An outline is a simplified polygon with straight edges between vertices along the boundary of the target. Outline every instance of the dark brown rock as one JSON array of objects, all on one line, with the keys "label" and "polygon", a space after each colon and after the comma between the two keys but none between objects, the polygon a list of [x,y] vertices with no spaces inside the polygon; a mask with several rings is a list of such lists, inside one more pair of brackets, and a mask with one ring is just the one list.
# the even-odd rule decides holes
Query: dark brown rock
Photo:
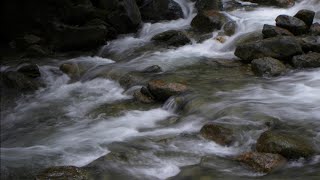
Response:
[{"label": "dark brown rock", "polygon": [[19,72],[29,77],[33,78],[37,78],[41,76],[41,74],[39,68],[36,64],[27,64],[29,65],[24,65],[18,69],[18,73]]},{"label": "dark brown rock", "polygon": [[236,160],[245,164],[254,170],[260,172],[269,173],[284,166],[286,162],[286,159],[282,156],[278,154],[265,153],[253,152],[247,152],[249,153],[244,153],[240,155],[236,158]]},{"label": "dark brown rock", "polygon": [[304,9],[299,11],[293,16],[305,22],[305,23],[309,28],[312,25],[315,14],[315,12],[310,10]]},{"label": "dark brown rock", "polygon": [[320,67],[320,53],[312,52],[307,53],[309,54],[297,55],[299,56],[294,56],[292,60],[293,66],[297,68],[316,68]]},{"label": "dark brown rock", "polygon": [[191,23],[192,28],[193,28],[197,31],[204,33],[212,32],[212,31],[221,29],[224,24],[228,21],[227,17],[223,14],[217,11],[207,11],[199,13],[193,18],[193,19]]},{"label": "dark brown rock", "polygon": [[310,28],[310,30],[311,34],[316,36],[320,36],[320,24],[318,23],[314,23]]},{"label": "dark brown rock", "polygon": [[188,44],[192,43],[191,42],[190,40],[183,32],[175,30],[169,30],[156,35],[150,39],[156,42],[167,44],[167,45],[172,46],[178,47],[181,46]]},{"label": "dark brown rock", "polygon": [[286,71],[286,66],[280,61],[276,59],[268,57],[266,57],[262,58],[256,59],[251,62],[251,67],[254,73],[259,76],[276,76],[280,75]]},{"label": "dark brown rock", "polygon": [[156,79],[158,80],[152,80],[148,82],[148,89],[155,98],[160,101],[166,101],[169,97],[177,95],[185,92],[188,90],[187,86],[184,85],[179,83],[169,83],[162,80]]},{"label": "dark brown rock", "polygon": [[211,140],[217,143],[218,144],[225,146],[230,145],[233,141],[234,139],[232,130],[219,125],[213,124],[207,124],[203,126],[200,131],[201,136],[202,136],[207,139]]}]

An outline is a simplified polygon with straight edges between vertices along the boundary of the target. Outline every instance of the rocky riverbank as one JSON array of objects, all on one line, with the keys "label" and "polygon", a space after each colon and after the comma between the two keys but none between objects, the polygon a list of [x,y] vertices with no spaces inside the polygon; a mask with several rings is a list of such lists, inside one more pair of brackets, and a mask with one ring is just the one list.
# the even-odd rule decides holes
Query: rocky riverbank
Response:
[{"label": "rocky riverbank", "polygon": [[231,0],[70,0],[41,2],[37,0],[22,3],[18,0],[4,1],[3,20],[8,28],[2,30],[3,39],[2,44],[4,63],[1,68],[1,179],[187,179],[216,179],[261,178],[272,179],[311,178],[319,176],[319,146],[320,124],[318,103],[320,56],[320,18],[316,8],[320,6],[317,1],[271,0],[262,1],[254,0],[237,1]]}]

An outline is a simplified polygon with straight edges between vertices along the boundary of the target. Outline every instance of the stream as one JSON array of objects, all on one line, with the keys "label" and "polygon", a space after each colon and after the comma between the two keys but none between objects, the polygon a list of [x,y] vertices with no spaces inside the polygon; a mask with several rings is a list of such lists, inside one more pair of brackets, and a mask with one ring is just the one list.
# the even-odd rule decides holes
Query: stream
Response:
[{"label": "stream", "polygon": [[[95,170],[92,176],[96,179],[252,179],[318,179],[320,175],[320,156],[315,156],[309,161],[301,160],[291,161],[280,171],[270,174],[257,173],[240,165],[229,157],[252,150],[259,136],[271,126],[277,126],[285,131],[299,134],[310,139],[318,150],[320,150],[320,69],[312,69],[292,70],[283,76],[271,78],[255,77],[245,65],[233,61],[236,42],[246,33],[261,31],[264,24],[274,25],[276,17],[281,14],[293,15],[301,9],[308,9],[319,12],[314,21],[320,23],[320,0],[300,0],[293,7],[285,9],[272,7],[241,8],[223,12],[237,23],[236,33],[228,38],[222,43],[212,38],[199,43],[194,39],[192,44],[173,49],[159,48],[152,45],[151,38],[156,34],[169,30],[188,30],[192,19],[196,14],[193,3],[188,0],[175,0],[182,7],[185,18],[161,23],[145,23],[137,34],[123,36],[109,42],[94,56],[83,56],[67,60],[49,59],[38,63],[45,86],[34,93],[16,98],[12,105],[1,103],[1,179],[30,179],[42,169],[52,166],[71,165]],[[158,65],[163,69],[162,73],[151,75],[136,75],[143,82],[156,77],[186,84],[194,93],[169,99],[163,104],[143,104],[133,100],[133,91],[142,86],[124,87],[120,79],[129,73],[133,75],[151,65]],[[201,137],[199,133],[202,126],[209,122],[213,122],[233,128],[237,141],[230,146],[222,146]],[[66,62],[76,62],[87,69],[80,77],[78,81],[73,81],[59,70],[59,65]],[[179,100],[187,102],[181,109]],[[219,31],[214,31],[212,37],[218,36]],[[2,71],[10,66],[0,67]],[[103,157],[108,157],[108,162],[104,161]],[[213,63],[216,59],[220,63]]]}]

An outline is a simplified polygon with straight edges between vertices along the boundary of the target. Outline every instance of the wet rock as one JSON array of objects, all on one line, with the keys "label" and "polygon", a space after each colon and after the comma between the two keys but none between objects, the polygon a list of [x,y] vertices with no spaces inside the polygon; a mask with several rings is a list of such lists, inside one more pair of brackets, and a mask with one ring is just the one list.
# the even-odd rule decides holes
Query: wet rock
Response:
[{"label": "wet rock", "polygon": [[295,0],[242,0],[245,1],[259,4],[260,5],[274,6],[283,7],[291,7],[295,4]]},{"label": "wet rock", "polygon": [[291,59],[293,56],[298,55],[303,53],[303,52],[298,40],[297,41],[294,37],[284,36],[282,37],[276,37],[243,44],[237,47],[235,51],[235,55],[245,62],[250,62],[254,59],[256,59],[264,57],[271,57],[276,59],[287,60]]},{"label": "wet rock", "polygon": [[6,71],[8,72],[3,72],[1,75],[4,83],[7,87],[12,88],[17,90],[26,91],[32,91],[36,90],[40,87],[40,83],[39,83],[31,78],[30,78],[19,72],[11,71]]},{"label": "wet rock", "polygon": [[293,66],[297,68],[315,68],[320,67],[320,53],[312,52],[307,53],[309,54],[298,55],[300,56],[294,56],[292,60]]},{"label": "wet rock", "polygon": [[20,49],[25,49],[31,46],[32,45],[41,43],[43,41],[42,38],[39,37],[35,35],[31,34],[27,34],[23,36],[24,37],[18,38],[16,39],[15,42],[16,47]]},{"label": "wet rock", "polygon": [[197,0],[195,4],[195,6],[200,13],[200,11],[211,10],[218,10],[218,11],[223,9],[223,5],[221,0]]},{"label": "wet rock", "polygon": [[177,3],[173,0],[143,0],[143,3],[141,3],[140,10],[143,22],[144,21],[150,21],[155,22],[163,20],[173,20],[181,18],[183,18],[183,12],[179,4]]},{"label": "wet rock", "polygon": [[307,140],[300,136],[296,134],[289,134],[284,132],[278,131],[274,131],[270,130],[263,133],[262,134],[257,141],[256,148],[258,152],[279,154],[287,158],[288,159],[297,159],[302,157],[307,158],[308,158],[315,154],[315,151],[311,143]]},{"label": "wet rock", "polygon": [[75,63],[65,63],[60,65],[60,70],[69,76],[70,78],[75,80],[80,78],[80,71],[78,65]]},{"label": "wet rock", "polygon": [[191,23],[191,27],[195,29],[195,30],[203,33],[207,33],[212,32],[212,31],[221,29],[223,25],[228,21],[227,17],[223,14],[217,11],[204,11],[206,12],[199,13],[194,17]]},{"label": "wet rock", "polygon": [[122,0],[124,1],[120,1],[119,6],[120,7],[108,14],[107,18],[107,22],[111,24],[117,31],[119,34],[132,33],[137,31],[142,21],[140,11],[137,5],[135,0]]},{"label": "wet rock", "polygon": [[166,101],[169,97],[177,95],[185,92],[188,90],[187,86],[184,85],[179,83],[169,83],[162,80],[156,79],[157,80],[152,80],[148,82],[148,89],[155,98],[160,101]]},{"label": "wet rock", "polygon": [[314,23],[310,28],[310,30],[311,34],[316,36],[320,36],[320,24],[318,23]]},{"label": "wet rock", "polygon": [[256,59],[251,62],[251,66],[254,73],[259,76],[277,76],[285,72],[286,70],[286,66],[280,61],[276,59],[268,57],[266,57],[262,58]]},{"label": "wet rock", "polygon": [[230,21],[226,23],[223,27],[223,28],[225,35],[230,36],[231,36],[235,33],[237,26],[236,22],[234,21]]},{"label": "wet rock", "polygon": [[35,180],[60,180],[64,179],[73,180],[87,180],[88,178],[85,171],[80,168],[73,166],[58,166],[56,167],[51,167],[45,170],[36,176]]},{"label": "wet rock", "polygon": [[151,65],[153,66],[150,66],[146,68],[141,72],[145,73],[158,73],[162,72],[162,68],[160,66],[156,65]]},{"label": "wet rock", "polygon": [[164,43],[170,46],[174,46],[177,47],[185,45],[191,43],[190,39],[186,36],[183,32],[175,30],[171,30],[158,34],[153,37],[152,38],[153,41],[161,43]]},{"label": "wet rock", "polygon": [[41,46],[37,44],[35,44],[31,46],[26,49],[26,52],[24,56],[27,57],[43,57],[48,56],[49,52]]},{"label": "wet rock", "polygon": [[294,36],[291,32],[285,29],[275,26],[265,24],[262,31],[264,39],[265,38],[269,38],[279,36]]},{"label": "wet rock", "polygon": [[263,39],[263,36],[260,30],[258,31],[256,31],[244,34],[237,38],[235,42],[236,46],[241,46],[241,45],[246,43],[258,41]]},{"label": "wet rock", "polygon": [[305,36],[307,37],[302,37],[298,38],[299,42],[301,45],[304,52],[310,52],[308,51],[316,52],[320,52],[320,36]]},{"label": "wet rock", "polygon": [[200,131],[201,136],[202,136],[207,139],[211,140],[217,143],[218,144],[225,146],[230,145],[234,140],[233,134],[232,130],[222,126],[214,124],[207,124],[203,126]]},{"label": "wet rock", "polygon": [[301,20],[309,27],[312,25],[315,14],[315,12],[310,10],[304,9],[299,11],[293,16]]},{"label": "wet rock", "polygon": [[81,27],[64,25],[62,24],[58,24],[60,25],[56,25],[55,33],[53,35],[53,43],[54,49],[60,50],[62,51],[73,50],[86,49],[90,49],[98,46],[104,44],[106,37],[108,32],[106,27],[104,26],[83,26]]},{"label": "wet rock", "polygon": [[278,154],[265,153],[253,152],[249,152],[239,155],[236,159],[236,160],[245,164],[254,170],[260,172],[268,173],[280,168],[284,166],[286,162],[286,159],[282,156]]},{"label": "wet rock", "polygon": [[293,17],[286,15],[279,15],[276,19],[276,24],[277,26],[288,30],[294,34],[295,35],[299,35],[307,33],[308,28],[304,21],[301,20],[295,17]]},{"label": "wet rock", "polygon": [[24,65],[17,70],[19,72],[31,78],[37,78],[41,76],[41,74],[39,68],[36,64],[26,64],[28,65]]},{"label": "wet rock", "polygon": [[135,91],[133,95],[135,99],[139,101],[140,102],[148,104],[153,103],[155,102],[154,98],[151,94],[147,88],[143,87],[139,90]]}]

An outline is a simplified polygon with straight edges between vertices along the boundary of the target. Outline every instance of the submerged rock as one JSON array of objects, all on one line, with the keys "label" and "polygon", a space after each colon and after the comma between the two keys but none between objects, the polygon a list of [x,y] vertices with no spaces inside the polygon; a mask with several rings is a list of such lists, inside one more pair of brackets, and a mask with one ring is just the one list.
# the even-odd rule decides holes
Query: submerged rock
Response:
[{"label": "submerged rock", "polygon": [[304,158],[308,158],[314,155],[315,154],[315,150],[310,142],[296,134],[290,134],[279,131],[274,131],[270,130],[263,133],[262,134],[257,141],[256,148],[258,152],[269,153],[273,153],[280,154],[288,159],[298,159],[302,157]]},{"label": "submerged rock", "polygon": [[254,59],[256,59],[264,57],[271,57],[276,59],[287,60],[291,59],[293,56],[298,55],[303,53],[303,52],[298,40],[295,39],[297,38],[286,36],[282,36],[284,37],[279,36],[281,37],[276,37],[243,44],[238,46],[237,47],[235,51],[235,55],[245,62],[250,62]]},{"label": "submerged rock", "polygon": [[282,156],[278,154],[265,153],[253,152],[249,152],[239,155],[236,159],[236,160],[245,164],[254,170],[260,172],[268,173],[280,168],[285,165],[286,161],[286,159]]},{"label": "submerged rock", "polygon": [[268,57],[266,57],[262,58],[256,59],[251,62],[253,72],[257,75],[262,76],[277,76],[285,72],[286,70],[286,66],[280,61],[276,59]]},{"label": "submerged rock", "polygon": [[307,33],[308,28],[304,21],[301,20],[295,17],[293,17],[286,15],[279,15],[276,19],[276,24],[277,26],[288,30],[294,34],[295,35],[299,35]]},{"label": "submerged rock", "polygon": [[263,37],[265,38],[269,38],[279,36],[294,36],[291,32],[285,29],[275,26],[265,24],[263,27],[262,34],[263,32]]},{"label": "submerged rock", "polygon": [[228,21],[227,17],[223,14],[217,11],[204,11],[206,12],[199,13],[194,17],[191,23],[191,27],[195,29],[197,31],[204,33],[212,32],[212,31],[221,29],[223,25]]},{"label": "submerged rock", "polygon": [[70,78],[75,80],[80,78],[80,71],[79,66],[75,63],[65,63],[60,65],[60,70],[69,76]]},{"label": "submerged rock", "polygon": [[320,53],[312,52],[310,52],[310,53],[297,56],[294,56],[292,60],[293,66],[297,68],[315,68],[320,67]]},{"label": "submerged rock", "polygon": [[218,125],[214,124],[207,124],[203,126],[200,131],[201,136],[202,136],[207,139],[211,140],[219,144],[224,146],[229,145],[234,141],[233,133],[231,129]]},{"label": "submerged rock", "polygon": [[310,10],[304,9],[299,11],[293,16],[301,20],[309,27],[312,25],[315,14],[315,12]]},{"label": "submerged rock", "polygon": [[73,166],[58,166],[56,167],[51,167],[44,170],[44,171],[37,175],[35,179],[38,180],[87,180],[89,179],[86,174],[86,172],[80,168]]},{"label": "submerged rock", "polygon": [[153,66],[150,66],[146,68],[141,72],[145,73],[158,73],[162,72],[162,68],[160,66],[156,65],[151,65]]},{"label": "submerged rock", "polygon": [[232,36],[234,33],[235,35],[235,33],[237,26],[236,22],[234,21],[230,21],[226,23],[223,27],[223,28],[225,35],[230,36]]},{"label": "submerged rock", "polygon": [[148,82],[148,89],[155,98],[160,101],[166,101],[169,97],[177,95],[185,92],[188,90],[187,86],[184,85],[179,83],[169,83],[162,80],[156,79],[157,80],[152,80]]},{"label": "submerged rock", "polygon": [[14,71],[9,71],[1,73],[1,76],[2,80],[7,87],[10,88],[23,91],[33,91],[38,89],[41,85],[38,81],[34,80],[33,76],[32,78],[31,78],[26,75],[25,75],[22,73]]},{"label": "submerged rock", "polygon": [[156,35],[151,39],[156,42],[164,43],[170,46],[175,46],[177,47],[185,45],[191,43],[190,39],[186,36],[183,32],[175,30],[169,30]]},{"label": "submerged rock", "polygon": [[155,101],[155,99],[148,89],[145,87],[143,87],[139,90],[135,91],[133,95],[135,98],[137,100],[143,103],[149,104],[150,103],[154,103]]}]

